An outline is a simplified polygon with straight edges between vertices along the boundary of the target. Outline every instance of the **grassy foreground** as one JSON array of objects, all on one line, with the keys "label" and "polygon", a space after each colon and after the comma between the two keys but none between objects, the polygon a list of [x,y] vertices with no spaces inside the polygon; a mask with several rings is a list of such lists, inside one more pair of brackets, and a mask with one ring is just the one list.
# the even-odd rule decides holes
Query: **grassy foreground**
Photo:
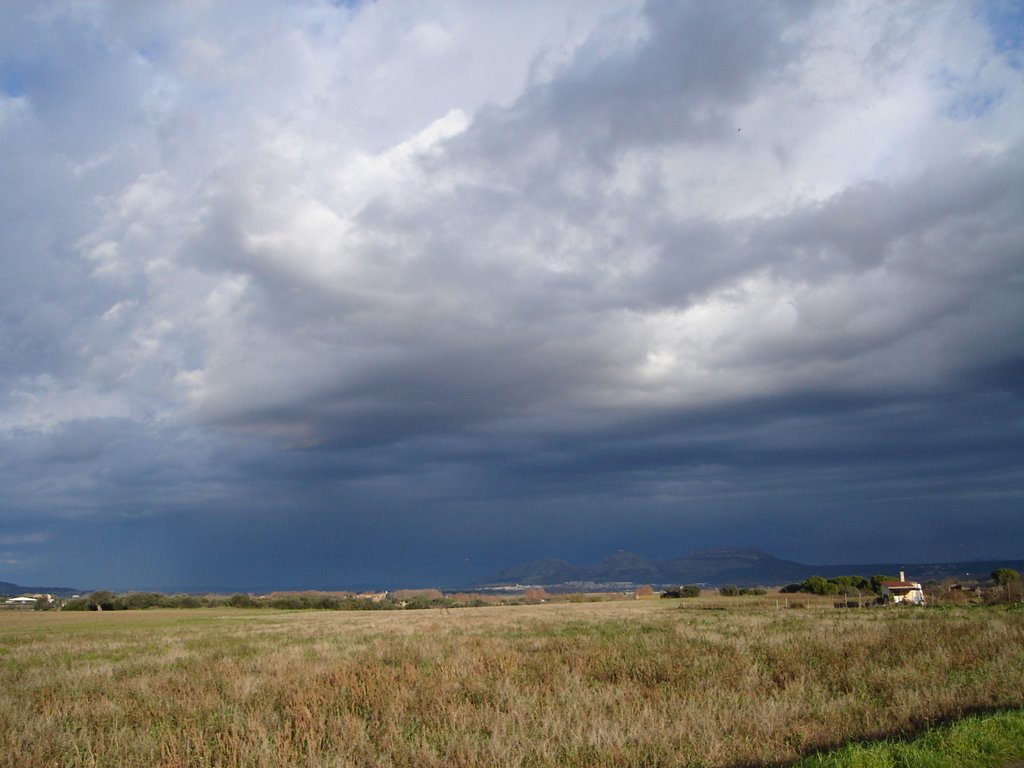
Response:
[{"label": "grassy foreground", "polygon": [[950,726],[931,729],[917,739],[905,742],[888,740],[872,744],[854,744],[825,755],[817,755],[795,764],[792,768],[1001,768],[1010,760],[1024,757],[1024,710],[969,717]]},{"label": "grassy foreground", "polygon": [[[724,766],[777,764],[852,741],[909,734],[976,711],[1024,707],[1024,611],[1007,609],[891,610],[697,610],[672,601],[643,601],[376,613],[217,610],[0,614],[0,766]],[[889,761],[835,765],[918,765]]]}]

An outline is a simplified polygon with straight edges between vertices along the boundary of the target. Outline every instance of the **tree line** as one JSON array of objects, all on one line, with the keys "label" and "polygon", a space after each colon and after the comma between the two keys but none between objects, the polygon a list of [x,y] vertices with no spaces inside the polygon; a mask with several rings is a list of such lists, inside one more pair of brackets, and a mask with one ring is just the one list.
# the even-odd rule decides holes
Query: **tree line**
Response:
[{"label": "tree line", "polygon": [[135,592],[116,594],[107,590],[99,590],[80,597],[65,601],[60,609],[70,611],[98,611],[138,610],[150,608],[206,608],[213,607],[341,610],[400,610],[459,607],[468,604],[447,598],[434,598],[418,595],[405,600],[398,600],[391,596],[378,600],[353,596],[342,596],[326,594],[291,594],[256,597],[250,594],[238,593],[226,596],[222,595],[165,594],[154,592]]}]

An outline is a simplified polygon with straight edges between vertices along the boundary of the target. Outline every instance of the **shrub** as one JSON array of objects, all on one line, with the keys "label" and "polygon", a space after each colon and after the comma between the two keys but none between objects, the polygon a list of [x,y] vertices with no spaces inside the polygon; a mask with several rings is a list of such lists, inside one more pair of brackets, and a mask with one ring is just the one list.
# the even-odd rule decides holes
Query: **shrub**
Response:
[{"label": "shrub", "polygon": [[826,579],[818,575],[814,575],[800,583],[790,584],[782,588],[781,593],[807,593],[819,595],[835,595],[842,594],[847,595],[868,592],[880,593],[882,581],[893,581],[893,577],[883,575],[876,575],[868,579],[859,575],[842,576]]},{"label": "shrub", "polygon": [[1016,570],[1008,568],[1000,568],[993,571],[991,576],[997,585],[1002,586],[1007,586],[1021,581],[1021,574]]},{"label": "shrub", "polygon": [[87,610],[114,610],[117,602],[117,598],[112,592],[105,590],[98,590],[85,596],[85,600],[87,605]]},{"label": "shrub", "polygon": [[120,609],[143,609],[153,607],[162,607],[166,605],[166,599],[164,595],[152,592],[135,592],[124,595],[117,599],[115,604],[115,608]]},{"label": "shrub", "polygon": [[184,594],[178,594],[165,597],[164,603],[166,607],[173,608],[197,608],[204,606],[204,601],[200,598],[194,595]]},{"label": "shrub", "polygon": [[838,594],[840,590],[837,584],[820,576],[815,575],[803,582],[804,589],[800,590],[819,595],[831,595]]},{"label": "shrub", "polygon": [[870,584],[871,591],[880,594],[882,590],[881,583],[889,581],[897,581],[896,577],[888,575],[876,574],[871,577]]},{"label": "shrub", "polygon": [[849,576],[840,576],[829,579],[829,581],[837,585],[841,594],[855,594],[858,592],[872,591],[871,586],[871,582],[867,578],[857,575],[851,575]]},{"label": "shrub", "polygon": [[700,587],[693,585],[687,585],[666,589],[662,594],[662,598],[688,598],[699,597],[701,593]]}]

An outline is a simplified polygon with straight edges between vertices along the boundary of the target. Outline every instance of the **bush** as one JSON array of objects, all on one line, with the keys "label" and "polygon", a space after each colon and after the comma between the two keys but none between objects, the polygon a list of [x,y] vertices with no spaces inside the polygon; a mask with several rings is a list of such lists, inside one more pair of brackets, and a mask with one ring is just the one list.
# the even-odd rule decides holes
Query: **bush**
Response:
[{"label": "bush", "polygon": [[736,596],[759,595],[767,594],[767,590],[759,587],[744,587],[742,588],[732,584],[720,586],[719,593],[724,596]]},{"label": "bush", "polygon": [[870,584],[871,591],[881,595],[882,588],[881,583],[889,581],[895,581],[898,579],[894,576],[879,574],[871,576]]},{"label": "bush", "polygon": [[828,580],[836,584],[841,594],[855,594],[859,592],[863,592],[872,591],[871,582],[866,578],[855,574],[850,576],[839,576]]},{"label": "bush", "polygon": [[164,606],[171,608],[197,608],[204,606],[204,601],[200,598],[194,595],[184,594],[177,594],[165,597]]},{"label": "bush", "polygon": [[98,590],[85,596],[85,600],[87,605],[87,610],[114,610],[117,602],[117,598],[112,592],[105,590]]},{"label": "bush", "polygon": [[803,584],[807,587],[802,590],[817,595],[834,595],[839,593],[839,586],[832,581],[816,575],[806,580]]},{"label": "bush", "polygon": [[991,576],[997,585],[1002,586],[1006,586],[1020,582],[1022,577],[1018,571],[1008,568],[1000,568],[993,571]]},{"label": "bush", "polygon": [[132,610],[135,609],[143,609],[153,607],[162,607],[166,605],[166,599],[164,595],[152,592],[136,592],[121,596],[115,602],[115,608]]},{"label": "bush", "polygon": [[422,595],[416,595],[405,602],[405,608],[409,610],[414,610],[427,609],[435,606],[435,601]]},{"label": "bush", "polygon": [[819,595],[844,595],[857,594],[863,592],[873,592],[877,594],[881,592],[881,583],[885,581],[892,581],[893,577],[882,575],[876,575],[868,579],[858,575],[842,576],[826,579],[818,575],[814,575],[800,583],[790,584],[781,589],[781,593],[807,593]]},{"label": "bush", "polygon": [[251,595],[240,593],[233,594],[227,599],[226,604],[231,607],[242,608],[247,608],[258,607],[258,603],[253,599]]},{"label": "bush", "polygon": [[687,585],[676,587],[665,590],[662,595],[663,598],[688,598],[699,597],[701,593],[700,587],[693,585]]}]

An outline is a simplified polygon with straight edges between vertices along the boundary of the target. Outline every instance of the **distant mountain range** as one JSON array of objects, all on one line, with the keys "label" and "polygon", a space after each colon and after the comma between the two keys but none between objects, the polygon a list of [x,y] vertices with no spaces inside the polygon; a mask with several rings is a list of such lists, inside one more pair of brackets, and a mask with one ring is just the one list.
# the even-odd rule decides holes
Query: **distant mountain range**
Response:
[{"label": "distant mountain range", "polygon": [[[657,586],[700,584],[716,587],[725,584],[744,586],[778,586],[798,582],[815,575],[830,577],[845,575],[869,576],[880,574],[895,576],[903,569],[907,578],[922,582],[950,578],[966,581],[987,579],[993,570],[1006,567],[1024,572],[1024,560],[998,560],[926,563],[882,563],[826,565],[812,565],[778,558],[762,551],[751,549],[706,549],[668,560],[649,560],[636,553],[620,550],[591,565],[577,565],[561,559],[547,558],[534,560],[507,568],[474,585],[464,585],[458,589],[499,589],[517,586],[543,586],[553,591],[599,591],[646,584]],[[42,593],[65,597],[89,591],[70,587],[26,586],[0,581],[0,597]],[[172,591],[218,592],[210,589],[179,589]]]},{"label": "distant mountain range", "polygon": [[635,553],[621,550],[590,566],[578,566],[564,560],[545,558],[506,568],[477,586],[490,588],[515,585],[533,585],[551,587],[593,586],[597,587],[628,583],[635,584],[670,585],[692,584],[753,586],[783,585],[801,581],[813,575],[828,577],[857,574],[869,577],[876,574],[896,575],[903,569],[908,578],[923,582],[948,578],[967,579],[987,578],[994,569],[1004,567],[1024,570],[1024,560],[1012,560],[930,563],[891,563],[812,565],[781,559],[761,551],[749,549],[704,549],[675,559],[651,561]]},{"label": "distant mountain range", "polygon": [[61,597],[69,597],[76,594],[84,594],[79,590],[68,587],[53,587],[23,586],[13,583],[0,581],[0,596],[8,597],[26,594],[49,594]]}]

